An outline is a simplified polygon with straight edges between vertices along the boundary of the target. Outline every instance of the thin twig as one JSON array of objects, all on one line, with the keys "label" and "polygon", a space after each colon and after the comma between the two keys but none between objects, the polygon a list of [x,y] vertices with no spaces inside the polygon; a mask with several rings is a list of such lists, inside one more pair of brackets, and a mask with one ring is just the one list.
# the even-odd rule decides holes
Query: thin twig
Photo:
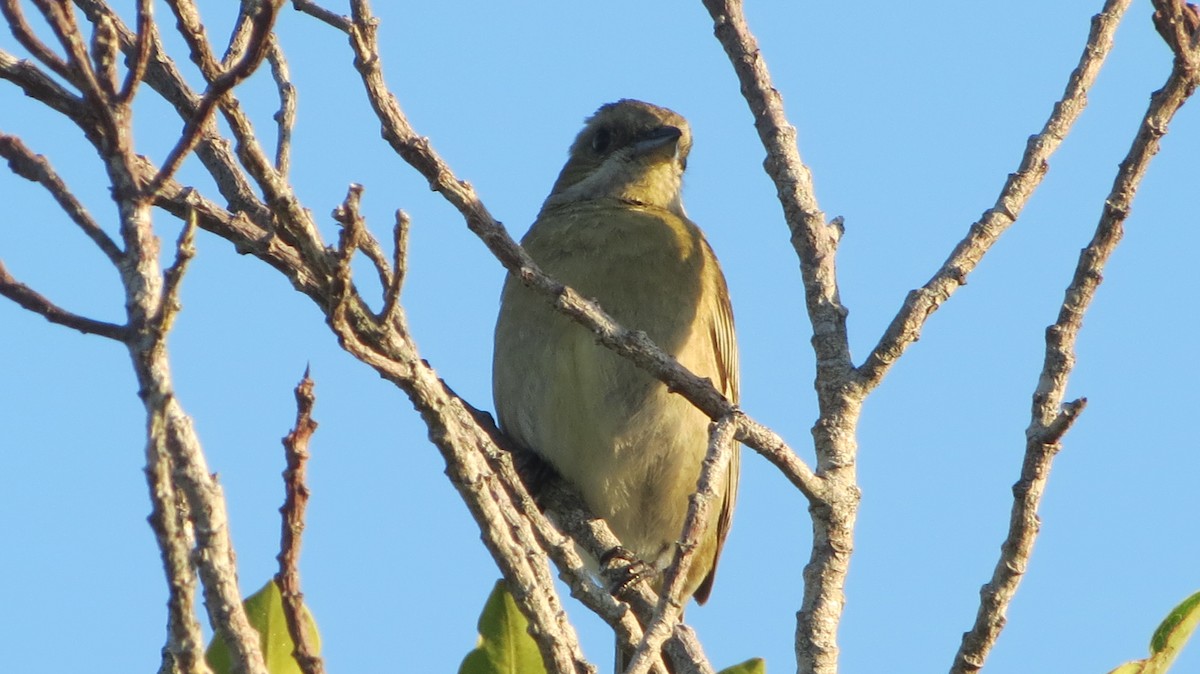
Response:
[{"label": "thin twig", "polygon": [[270,32],[277,14],[277,6],[283,0],[272,0],[260,3],[260,8],[254,19],[249,48],[245,50],[240,60],[225,71],[211,83],[185,126],[180,138],[165,159],[159,172],[144,189],[146,194],[156,194],[166,180],[173,176],[186,156],[194,149],[211,114],[223,96],[255,71],[266,55]]},{"label": "thin twig", "polygon": [[348,32],[350,28],[351,24],[350,20],[346,17],[331,11],[309,0],[293,0],[292,4],[295,10],[305,13],[343,32]]},{"label": "thin twig", "polygon": [[48,67],[58,75],[69,82],[76,83],[76,74],[63,59],[56,54],[36,36],[26,20],[18,0],[3,0],[0,9],[3,13],[9,25],[10,30],[19,43],[39,61]]},{"label": "thin twig", "polygon": [[287,62],[274,34],[271,34],[267,56],[271,72],[277,88],[280,100],[280,109],[272,116],[277,125],[277,144],[275,156],[275,170],[282,176],[287,176],[290,168],[290,153],[297,106],[296,97],[296,90],[291,80]]},{"label": "thin twig", "polygon": [[701,469],[696,491],[690,497],[684,527],[672,560],[665,572],[658,605],[627,669],[628,674],[646,674],[663,645],[681,619],[687,597],[682,596],[692,562],[714,505],[719,506],[736,448],[734,438],[737,427],[736,419],[732,415],[716,421],[710,432],[708,448]]},{"label": "thin twig", "polygon": [[99,78],[88,57],[88,51],[74,14],[67,5],[52,0],[33,0],[35,4],[43,14],[68,56],[68,66],[76,76],[69,80],[80,88],[86,97],[102,108],[98,112],[108,128],[115,133],[116,123],[108,106],[111,102],[111,98],[100,83]]},{"label": "thin twig", "polygon": [[30,61],[18,58],[0,49],[0,77],[17,85],[25,95],[41,102],[51,109],[59,112],[81,126],[86,133],[90,131],[83,121],[95,119],[93,112],[80,97],[74,95],[55,81]]},{"label": "thin twig", "polygon": [[[341,231],[336,256],[338,268],[348,270],[354,253],[359,249],[366,226],[360,210],[361,197],[364,189],[360,184],[350,184],[344,201],[332,211],[332,216],[341,226]],[[349,278],[347,274],[347,283]]]},{"label": "thin twig", "polygon": [[86,334],[94,334],[118,341],[125,341],[129,334],[127,327],[97,320],[78,315],[63,309],[28,286],[16,280],[8,271],[5,265],[0,260],[0,296],[6,297],[25,309],[42,316],[51,322],[74,329]]},{"label": "thin twig", "polygon": [[[228,202],[230,210],[241,213],[255,223],[258,231],[256,238],[272,237],[277,243],[288,244],[271,235],[269,210],[259,199],[238,161],[229,143],[217,133],[216,124],[211,120],[204,125],[196,155],[213,178],[221,194]],[[145,82],[176,109],[181,118],[186,121],[195,115],[200,98],[189,87],[171,59],[164,51],[156,31],[150,34],[152,58],[146,65]],[[136,53],[138,36],[130,30],[108,5],[100,0],[74,0],[92,22],[103,16],[109,17],[116,29],[127,58],[133,58]],[[202,51],[208,47],[203,35],[195,39],[183,25],[185,18],[178,17],[185,40],[197,43]],[[42,87],[35,86],[40,80],[25,85],[32,96],[49,98],[49,93]],[[69,108],[63,111],[87,133],[91,130],[81,120],[87,114],[74,114]],[[142,184],[148,183],[158,171],[143,171]],[[52,106],[61,111],[65,101],[50,97]],[[218,75],[214,61],[212,70],[202,72],[215,79]],[[4,61],[0,52],[0,75],[5,74]],[[175,214],[181,218],[186,209],[181,205]],[[240,247],[245,247],[240,236],[233,239]],[[221,104],[227,104],[232,95],[227,93]],[[144,161],[145,168],[151,166],[150,162]],[[215,221],[201,218],[203,223]],[[269,248],[276,249],[280,246],[272,244]],[[132,158],[137,161],[142,159],[136,155]]]},{"label": "thin twig", "polygon": [[176,244],[176,253],[174,261],[164,274],[164,287],[161,306],[157,316],[158,323],[157,330],[164,334],[170,331],[175,318],[182,307],[179,297],[182,280],[190,262],[195,257],[194,237],[199,219],[193,207],[188,213]]},{"label": "thin twig", "polygon": [[310,493],[306,480],[306,467],[309,456],[308,444],[318,425],[312,418],[312,411],[315,403],[314,384],[307,367],[304,376],[295,389],[297,408],[296,420],[292,429],[283,440],[287,466],[283,474],[285,486],[285,500],[280,509],[282,517],[282,530],[280,552],[278,556],[279,570],[275,578],[282,596],[285,620],[294,645],[294,657],[304,674],[324,674],[324,666],[308,628],[309,616],[303,602],[299,570],[299,560],[302,533],[305,527],[305,512]]},{"label": "thin twig", "polygon": [[[280,237],[288,244],[303,252],[311,262],[327,261],[318,229],[309,212],[301,206],[293,191],[255,137],[253,126],[232,93],[228,93],[217,102],[238,146],[238,155],[234,157],[227,142],[217,134],[215,125],[210,122],[203,125],[197,147],[197,154],[228,200],[231,209],[245,212],[262,227],[264,234]],[[207,82],[213,83],[223,77],[221,67],[213,58],[192,0],[171,0],[181,16],[181,31],[192,46],[193,59],[197,62]],[[148,82],[174,105],[184,119],[191,120],[199,113],[199,102],[173,67],[149,70]],[[97,0],[74,0],[94,11],[106,12]],[[250,175],[266,198],[265,205],[258,197],[245,178],[246,173]],[[331,272],[331,267],[320,269],[324,278]],[[283,0],[269,0],[276,10]]]},{"label": "thin twig", "polygon": [[202,74],[210,84],[215,80],[221,69],[212,52],[205,25],[193,0],[166,0],[175,17],[177,30],[188,46],[190,60],[200,68]]},{"label": "thin twig", "polygon": [[[338,249],[339,264],[347,264],[354,251],[360,250],[372,263],[383,291],[386,305],[387,294],[394,284],[392,270],[379,242],[368,229],[360,213],[360,202],[364,188],[358,184],[352,184],[343,203],[333,211],[333,218],[343,226]],[[398,254],[404,251],[397,249]]]},{"label": "thin twig", "polygon": [[120,265],[124,255],[114,240],[105,233],[83,205],[66,185],[44,156],[33,153],[18,137],[0,133],[0,156],[4,157],[15,174],[43,186],[71,219],[96,245],[114,265]]},{"label": "thin twig", "polygon": [[393,271],[390,285],[385,288],[384,305],[380,313],[380,322],[385,325],[389,325],[397,320],[400,309],[400,298],[407,269],[408,236],[410,224],[409,216],[402,210],[398,209],[395,214],[395,224],[393,230]]},{"label": "thin twig", "polygon": [[813,503],[824,503],[828,497],[824,480],[814,472],[778,434],[760,423],[740,412],[734,416],[737,421],[737,440],[752,448],[777,467],[786,478],[805,496]]},{"label": "thin twig", "polygon": [[[1128,154],[1120,164],[1113,187],[1105,202],[1093,239],[1082,251],[1056,322],[1047,329],[1045,362],[1033,397],[1031,422],[1026,432],[1027,444],[1020,478],[1013,488],[1014,498],[1009,530],[991,580],[982,587],[980,607],[971,630],[964,634],[950,673],[971,674],[980,670],[1004,625],[1006,610],[1024,574],[1040,525],[1037,513],[1053,460],[1061,446],[1060,441],[1085,405],[1083,398],[1063,405],[1069,375],[1075,363],[1074,349],[1084,316],[1101,282],[1104,266],[1119,242],[1138,187],[1168,128],[1169,122],[1200,83],[1195,45],[1200,29],[1193,29],[1190,51],[1180,49],[1165,87],[1154,93]],[[1183,3],[1176,3],[1174,18],[1182,22]],[[1169,15],[1168,3],[1156,0],[1155,6]]]},{"label": "thin twig", "polygon": [[132,101],[137,89],[145,74],[155,40],[154,35],[156,28],[153,16],[153,0],[138,0],[137,13],[137,31],[136,44],[129,68],[117,99],[118,105],[127,105]]},{"label": "thin twig", "polygon": [[1085,108],[1089,91],[1113,46],[1114,34],[1132,0],[1108,0],[1100,12],[1092,18],[1090,31],[1077,66],[1071,74],[1062,97],[1054,106],[1051,114],[1040,132],[1030,137],[1016,172],[1009,175],[994,205],[970,229],[932,278],[919,289],[911,291],[870,355],[858,369],[863,384],[868,390],[877,386],[903,352],[917,340],[926,321],[958,288],[965,284],[967,275],[975,268],[999,237],[1014,223],[1048,171],[1048,159],[1058,148]]},{"label": "thin twig", "polygon": [[[534,534],[529,529],[532,515],[521,510],[521,503],[532,503],[527,494],[514,502],[511,493],[524,490],[520,483],[499,479],[485,456],[502,454],[461,400],[447,389],[429,365],[421,360],[403,322],[381,326],[353,290],[348,251],[353,240],[346,238],[337,255],[338,263],[327,309],[328,321],[345,349],[407,392],[430,427],[430,436],[447,461],[447,473],[481,528],[483,540],[507,579],[514,598],[531,621],[531,630],[546,662],[558,672],[593,673],[596,669],[583,657],[574,628],[568,623]],[[523,512],[523,516],[514,517],[513,512]]]}]

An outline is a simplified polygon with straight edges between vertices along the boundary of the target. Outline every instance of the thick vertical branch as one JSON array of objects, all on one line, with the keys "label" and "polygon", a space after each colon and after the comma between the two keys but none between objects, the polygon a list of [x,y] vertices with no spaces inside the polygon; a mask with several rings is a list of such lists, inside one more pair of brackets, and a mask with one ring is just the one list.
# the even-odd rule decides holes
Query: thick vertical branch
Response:
[{"label": "thick vertical branch", "polygon": [[800,158],[795,128],[788,123],[780,93],[774,88],[762,53],[745,20],[740,0],[703,0],[714,22],[714,31],[733,66],[767,155],[763,165],[774,183],[799,261],[808,315],[812,325],[817,374],[816,387],[820,416],[812,429],[823,498],[813,503],[813,538],[811,558],[804,570],[804,596],[797,616],[796,651],[800,673],[833,674],[838,670],[837,631],[845,602],[844,587],[853,545],[853,533],[860,496],[855,469],[857,451],[856,430],[864,393],[851,361],[846,324],[847,309],[841,304],[837,284],[835,258],[842,229],[840,219],[828,224],[815,198],[811,173]]},{"label": "thick vertical branch", "polygon": [[162,443],[148,443],[146,473],[151,493],[152,511],[148,519],[157,539],[169,588],[167,632],[167,642],[163,649],[159,674],[208,674],[209,670],[204,657],[204,640],[200,625],[196,618],[196,568],[191,557],[195,544],[194,530],[188,515],[187,503],[173,482],[171,460]]},{"label": "thick vertical branch", "polygon": [[[123,234],[130,263],[121,270],[127,294],[126,306],[131,332],[127,343],[148,420],[148,454],[166,454],[170,460],[172,480],[183,493],[195,521],[197,548],[196,562],[204,588],[205,603],[214,628],[225,637],[233,655],[234,671],[240,674],[267,674],[258,643],[258,634],[250,624],[242,607],[222,490],[208,469],[199,440],[188,417],[175,397],[165,343],[165,323],[170,320],[161,310],[167,305],[162,271],[158,262],[158,241],[152,232],[149,203],[138,197],[120,203]],[[113,170],[115,182],[122,182],[121,171]]]}]

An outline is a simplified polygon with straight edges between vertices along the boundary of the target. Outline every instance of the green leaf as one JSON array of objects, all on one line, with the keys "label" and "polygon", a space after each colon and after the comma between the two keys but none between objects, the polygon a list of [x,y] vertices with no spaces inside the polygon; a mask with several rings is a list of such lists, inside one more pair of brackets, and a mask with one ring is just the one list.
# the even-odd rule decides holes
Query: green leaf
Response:
[{"label": "green leaf", "polygon": [[1173,609],[1154,632],[1150,645],[1150,658],[1126,663],[1113,670],[1108,674],[1163,674],[1168,670],[1182,648],[1200,623],[1200,591],[1186,599]]},{"label": "green leaf", "polygon": [[[293,655],[294,643],[289,633],[284,615],[281,591],[272,579],[258,591],[242,602],[250,623],[259,633],[261,647],[268,671],[272,674],[303,674]],[[215,635],[206,652],[206,658],[214,674],[229,674],[232,669],[232,656],[224,639],[219,635]],[[308,608],[304,607],[305,623],[319,654],[320,640],[315,622]]]},{"label": "green leaf", "polygon": [[765,660],[761,658],[753,658],[746,661],[723,670],[718,674],[766,674],[766,667]]},{"label": "green leaf", "polygon": [[476,648],[465,656],[458,674],[546,674],[545,668],[535,641],[527,632],[528,623],[501,579],[495,585],[486,603],[478,623],[479,638]]}]

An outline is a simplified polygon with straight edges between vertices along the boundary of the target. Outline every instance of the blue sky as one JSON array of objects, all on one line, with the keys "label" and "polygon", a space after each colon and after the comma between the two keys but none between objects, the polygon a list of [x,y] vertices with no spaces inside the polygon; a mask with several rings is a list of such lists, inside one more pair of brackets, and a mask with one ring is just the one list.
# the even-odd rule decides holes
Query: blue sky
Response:
[{"label": "blue sky", "polygon": [[[402,394],[339,349],[318,312],[277,273],[213,236],[201,233],[171,345],[176,385],[226,491],[244,592],[254,592],[275,570],[283,459],[279,441],[295,415],[291,389],[311,363],[318,399],[302,577],[332,672],[453,671],[473,642],[476,616],[497,574],[418,417]],[[859,428],[862,505],[841,633],[842,672],[947,670],[1005,534],[1044,337],[1149,98],[1169,73],[1171,55],[1151,28],[1149,2],[1136,2],[1082,116],[1025,212],[869,399]],[[515,235],[523,233],[542,202],[584,117],[603,103],[630,96],[673,108],[691,121],[695,142],[684,190],[687,209],[708,235],[729,279],[739,333],[744,408],[810,457],[814,372],[796,262],[745,102],[700,2],[596,4],[378,3],[387,79],[412,122]],[[925,282],[1016,168],[1027,137],[1040,129],[1079,57],[1097,1],[905,4],[863,1],[852,3],[750,3],[748,14],[799,137],[823,210],[846,218],[838,271],[856,359],[864,358],[909,290]],[[1091,401],[1056,462],[1041,513],[1042,535],[987,672],[1102,672],[1144,653],[1151,632],[1170,606],[1200,588],[1196,361],[1198,212],[1196,206],[1200,116],[1194,101],[1177,116],[1141,190],[1080,339],[1069,395]],[[115,343],[78,335],[0,301],[0,600],[8,669],[25,672],[153,672],[164,637],[165,584],[147,517],[141,410],[127,354]],[[387,233],[396,207],[413,216],[409,274],[403,299],[422,355],[471,403],[490,410],[491,334],[503,272],[454,211],[380,141],[342,34],[287,9],[277,26],[300,94],[292,177],[299,194],[334,241],[331,212],[352,182],[365,184],[364,210],[375,231]],[[687,611],[717,667],[760,655],[774,672],[793,671],[792,638],[810,540],[806,503],[766,462],[747,452],[735,522],[711,602]],[[0,175],[0,256],[13,274],[71,310],[119,322],[123,301],[116,274],[33,183]],[[116,221],[99,162],[78,131],[0,82],[0,126],[48,157],[109,228]],[[182,123],[145,90],[137,112],[139,151],[161,162]],[[267,144],[273,143],[274,88],[264,71],[238,90]],[[609,668],[612,636],[581,607],[569,602],[591,659]],[[228,3],[200,2],[215,36],[227,35]],[[193,159],[179,179],[212,191]],[[1175,671],[1200,671],[1200,648],[1192,646]],[[178,225],[164,215],[157,220],[164,241],[174,241]],[[198,81],[176,39],[174,57]],[[6,33],[0,48],[24,55]],[[164,31],[174,23],[160,5]]]}]

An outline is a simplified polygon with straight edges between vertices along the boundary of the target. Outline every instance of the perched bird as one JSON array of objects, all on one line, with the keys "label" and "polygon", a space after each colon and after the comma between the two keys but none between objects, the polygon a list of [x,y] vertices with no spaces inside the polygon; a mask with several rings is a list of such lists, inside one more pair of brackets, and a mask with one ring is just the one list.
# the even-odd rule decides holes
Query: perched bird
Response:
[{"label": "perched bird", "polygon": [[[692,141],[687,120],[670,110],[632,99],[601,106],[570,147],[570,156],[522,245],[545,272],[595,301],[624,327],[645,332],[654,342],[697,375],[707,378],[734,403],[738,396],[738,367],[732,312],[726,283],[715,256],[698,227],[686,216],[681,199],[681,181]],[[681,396],[670,393],[664,384],[598,343],[594,334],[552,309],[549,302],[510,275],[505,284],[495,336],[493,394],[501,428],[516,442],[544,458],[576,490],[595,514],[605,519],[624,546],[659,572],[669,565],[705,455],[710,419]],[[705,527],[684,588],[702,604],[710,594],[718,558],[729,528],[737,490],[738,462],[735,449],[721,503]]]}]

